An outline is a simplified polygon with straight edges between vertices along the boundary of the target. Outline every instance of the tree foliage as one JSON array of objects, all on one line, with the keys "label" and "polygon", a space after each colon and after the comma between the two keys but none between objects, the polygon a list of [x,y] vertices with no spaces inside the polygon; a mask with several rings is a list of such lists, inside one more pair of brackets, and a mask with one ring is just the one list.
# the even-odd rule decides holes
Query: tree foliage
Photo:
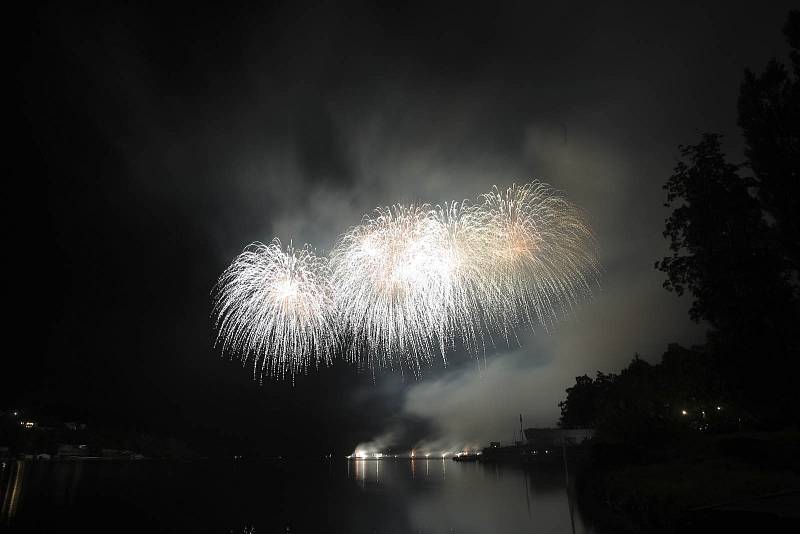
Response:
[{"label": "tree foliage", "polygon": [[749,166],[753,171],[758,199],[770,218],[787,275],[797,292],[800,263],[800,173],[800,11],[791,11],[783,32],[791,49],[790,55],[792,66],[791,71],[774,58],[768,63],[763,73],[757,75],[748,69],[741,85],[738,103],[738,123],[742,130],[746,144],[746,154]]},{"label": "tree foliage", "polygon": [[759,77],[747,70],[741,89],[739,103],[739,123],[745,136],[747,163],[740,165],[729,163],[722,152],[719,134],[705,134],[697,145],[681,146],[681,158],[664,188],[667,192],[667,206],[674,208],[666,223],[664,235],[669,241],[671,254],[655,265],[666,274],[665,288],[680,295],[686,292],[692,294],[691,319],[709,323],[709,342],[705,350],[730,393],[743,407],[774,423],[785,419],[774,407],[781,404],[800,421],[799,397],[794,384],[798,370],[798,274],[798,194],[800,114],[798,108],[800,65],[798,51],[800,12],[791,12],[785,32],[792,47],[793,74],[773,59]]},{"label": "tree foliage", "polygon": [[[706,355],[701,348],[688,349],[671,343],[658,364],[652,365],[636,355],[629,365],[618,374],[606,374],[598,372],[595,380],[587,376],[576,377],[575,385],[567,389],[567,398],[560,403],[561,413],[560,426],[564,428],[596,428],[599,436],[606,440],[644,443],[680,429],[709,429],[713,423],[717,428],[729,426],[731,401],[725,396]],[[715,407],[726,405],[725,415]]]},{"label": "tree foliage", "polygon": [[800,303],[800,75],[800,11],[791,11],[784,32],[791,48],[792,72],[776,60],[770,61],[762,75],[746,71],[738,102],[739,122],[746,144],[746,163],[729,163],[721,149],[721,135],[706,133],[697,144],[680,147],[680,158],[664,187],[667,196],[665,206],[672,208],[662,235],[669,240],[670,254],[654,265],[666,275],[663,287],[679,295],[691,295],[690,317],[709,326],[707,344],[690,350],[672,344],[656,366],[637,358],[618,375],[579,376],[561,406],[563,427],[593,426],[606,435],[630,441],[644,439],[698,412],[693,407],[720,403],[735,407],[737,419],[750,419],[767,428],[800,422],[800,390],[797,386],[800,361]]},{"label": "tree foliage", "polygon": [[720,135],[704,134],[699,144],[680,147],[682,158],[664,187],[667,192],[667,206],[675,207],[666,222],[664,234],[669,240],[672,255],[656,263],[656,267],[668,275],[663,287],[680,295],[688,290],[694,298],[690,311],[691,319],[707,321],[717,328],[735,327],[743,317],[742,308],[746,306],[755,313],[763,300],[765,286],[778,283],[769,293],[781,292],[784,288],[776,278],[779,271],[766,246],[767,228],[758,202],[748,191],[753,182],[740,176],[740,166],[726,162],[720,146]]}]

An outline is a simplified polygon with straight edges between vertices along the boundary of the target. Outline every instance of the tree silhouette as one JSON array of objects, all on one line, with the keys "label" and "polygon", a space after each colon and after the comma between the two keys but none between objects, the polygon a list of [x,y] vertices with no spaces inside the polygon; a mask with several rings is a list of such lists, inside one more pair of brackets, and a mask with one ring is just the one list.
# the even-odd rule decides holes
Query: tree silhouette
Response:
[{"label": "tree silhouette", "polygon": [[685,161],[679,161],[664,188],[667,192],[667,205],[675,208],[667,220],[664,235],[669,239],[672,255],[656,263],[656,267],[668,275],[663,287],[680,295],[688,290],[694,297],[690,311],[693,321],[709,321],[713,328],[722,331],[749,327],[756,316],[768,312],[770,306],[783,299],[782,294],[786,289],[780,278],[780,268],[767,245],[769,232],[757,200],[748,191],[754,182],[739,175],[740,166],[728,163],[721,151],[719,134],[705,134],[697,145],[679,147]]},{"label": "tree silhouette", "polygon": [[[779,422],[787,411],[800,422],[800,396],[794,386],[797,374],[800,275],[800,116],[800,11],[791,11],[784,32],[791,48],[792,72],[773,58],[760,76],[746,70],[739,97],[739,124],[745,137],[747,162],[743,165],[730,164],[723,155],[718,134],[704,134],[699,144],[681,147],[681,159],[665,186],[667,205],[675,208],[666,222],[664,236],[669,239],[672,255],[655,264],[667,276],[664,287],[680,295],[688,291],[693,297],[690,315],[695,321],[708,321],[710,327],[707,353],[720,372],[730,396],[765,421]],[[753,171],[752,177],[742,175],[746,167]]]},{"label": "tree silhouette", "polygon": [[598,431],[626,442],[647,439],[647,428],[668,431],[676,420],[684,422],[722,404],[733,407],[737,416],[769,428],[800,422],[800,388],[796,388],[800,363],[800,273],[800,11],[791,11],[784,32],[791,48],[792,73],[774,59],[759,76],[747,70],[739,92],[739,121],[746,143],[747,162],[740,165],[725,160],[718,134],[705,133],[698,144],[679,147],[681,157],[664,187],[667,195],[665,206],[673,208],[662,233],[669,241],[671,254],[654,265],[665,274],[664,288],[680,295],[691,294],[690,318],[710,326],[706,345],[689,349],[671,344],[659,365],[652,366],[637,358],[618,375],[579,376],[561,406],[561,427],[598,426]]},{"label": "tree silhouette", "polygon": [[559,423],[560,428],[595,428],[602,416],[609,390],[615,379],[615,375],[598,372],[595,380],[586,375],[576,377],[576,384],[566,390],[567,398],[559,404],[561,412]]},{"label": "tree silhouette", "polygon": [[599,372],[594,380],[585,375],[576,378],[575,385],[567,389],[567,398],[559,404],[561,408],[560,427],[565,428],[591,427],[597,429],[598,436],[607,441],[644,444],[660,440],[680,429],[712,428],[711,423],[719,428],[727,414],[715,409],[721,405],[730,406],[716,380],[714,370],[708,365],[710,361],[700,349],[689,349],[671,343],[659,364],[652,365],[636,355],[629,365],[618,374],[606,374]]},{"label": "tree silhouette", "polygon": [[688,290],[693,297],[690,315],[696,321],[707,321],[710,326],[708,352],[733,398],[742,406],[760,416],[761,420],[778,424],[785,416],[785,411],[776,412],[776,404],[794,403],[786,409],[797,415],[797,394],[792,386],[796,370],[795,302],[783,270],[784,262],[772,244],[772,230],[767,223],[758,200],[750,192],[756,181],[740,176],[741,166],[727,162],[721,150],[719,135],[705,134],[697,145],[681,147],[682,159],[664,187],[667,192],[667,205],[675,208],[667,220],[664,235],[669,239],[672,255],[655,264],[667,275],[664,287],[681,295]]},{"label": "tree silhouette", "polygon": [[791,11],[783,31],[791,49],[792,74],[783,64],[772,58],[762,74],[756,75],[748,69],[741,87],[738,103],[739,123],[746,142],[746,153],[749,167],[753,170],[758,199],[772,221],[779,250],[787,271],[787,277],[793,284],[796,292],[800,286],[797,273],[800,267],[800,51],[800,11]]}]

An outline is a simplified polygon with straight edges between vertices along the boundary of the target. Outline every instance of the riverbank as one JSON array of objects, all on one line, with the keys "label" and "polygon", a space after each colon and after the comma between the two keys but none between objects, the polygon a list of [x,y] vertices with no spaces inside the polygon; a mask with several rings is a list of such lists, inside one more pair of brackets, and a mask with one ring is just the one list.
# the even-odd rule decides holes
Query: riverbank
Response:
[{"label": "riverbank", "polygon": [[[644,530],[655,532],[685,532],[702,522],[700,518],[714,510],[719,520],[727,512],[719,505],[750,500],[769,495],[784,495],[800,490],[800,433],[795,432],[718,435],[690,435],[660,447],[640,448],[627,445],[594,443],[590,456],[578,475],[577,488],[582,499],[601,504],[611,513],[626,518]],[[791,505],[750,507],[751,516],[762,515],[762,521],[792,522]]]}]

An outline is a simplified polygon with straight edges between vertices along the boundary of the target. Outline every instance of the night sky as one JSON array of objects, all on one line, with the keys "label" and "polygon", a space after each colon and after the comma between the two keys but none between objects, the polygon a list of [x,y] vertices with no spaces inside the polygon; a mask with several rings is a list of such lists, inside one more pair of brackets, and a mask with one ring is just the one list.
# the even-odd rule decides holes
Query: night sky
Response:
[{"label": "night sky", "polygon": [[[577,374],[620,370],[635,354],[656,362],[669,342],[702,342],[702,328],[688,321],[688,301],[662,290],[663,275],[652,267],[668,250],[661,233],[666,212],[662,187],[677,160],[678,145],[698,142],[701,131],[723,132],[731,159],[741,161],[742,141],[735,123],[737,90],[746,66],[760,71],[771,56],[784,59],[786,48],[780,32],[791,2],[748,2],[651,6],[521,2],[475,8],[384,10],[366,4],[343,8],[337,3],[305,10],[293,5],[236,10],[197,7],[176,11],[138,6],[81,10],[67,4],[40,7],[15,16],[12,113],[14,165],[6,181],[21,185],[20,193],[7,194],[8,323],[0,384],[0,408],[135,428],[207,445],[281,454],[290,449],[347,450],[364,441],[459,444],[511,439],[519,412],[529,427],[555,424],[559,402]],[[551,183],[587,212],[602,248],[603,284],[591,300],[551,331],[521,332],[521,347],[500,348],[479,365],[467,355],[451,354],[448,367],[434,366],[419,380],[389,372],[361,373],[344,362],[290,381],[254,382],[251,371],[214,350],[210,292],[220,272],[247,243],[278,238],[329,250],[339,235],[375,206],[400,202],[473,198],[496,184],[503,187],[535,178]]]}]

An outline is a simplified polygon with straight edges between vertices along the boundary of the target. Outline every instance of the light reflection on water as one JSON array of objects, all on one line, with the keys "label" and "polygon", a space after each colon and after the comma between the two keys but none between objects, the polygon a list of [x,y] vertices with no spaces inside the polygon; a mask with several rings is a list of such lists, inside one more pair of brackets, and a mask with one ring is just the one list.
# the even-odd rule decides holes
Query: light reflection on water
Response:
[{"label": "light reflection on water", "polygon": [[0,502],[2,502],[0,509],[0,517],[3,519],[2,523],[9,523],[15,517],[22,491],[22,486],[24,478],[24,470],[27,465],[22,462],[3,462],[0,466],[0,481],[2,484],[0,487]]},{"label": "light reflection on water", "polygon": [[72,530],[78,526],[81,532],[129,532],[160,531],[200,533],[261,532],[434,533],[503,533],[508,532],[591,533],[598,532],[587,525],[568,495],[563,471],[553,467],[523,469],[516,466],[453,462],[449,458],[397,459],[392,458],[327,462],[269,463],[247,462],[37,462],[7,461],[0,469],[0,527],[27,532]]},{"label": "light reflection on water", "polygon": [[[348,463],[353,467],[347,473],[365,490],[386,493],[400,506],[405,507],[413,532],[518,532],[522,531],[591,533],[596,531],[586,525],[577,511],[565,483],[564,473],[556,468],[539,469],[497,464],[457,463],[444,459],[353,459]],[[419,467],[424,467],[424,476],[418,477]]]}]

